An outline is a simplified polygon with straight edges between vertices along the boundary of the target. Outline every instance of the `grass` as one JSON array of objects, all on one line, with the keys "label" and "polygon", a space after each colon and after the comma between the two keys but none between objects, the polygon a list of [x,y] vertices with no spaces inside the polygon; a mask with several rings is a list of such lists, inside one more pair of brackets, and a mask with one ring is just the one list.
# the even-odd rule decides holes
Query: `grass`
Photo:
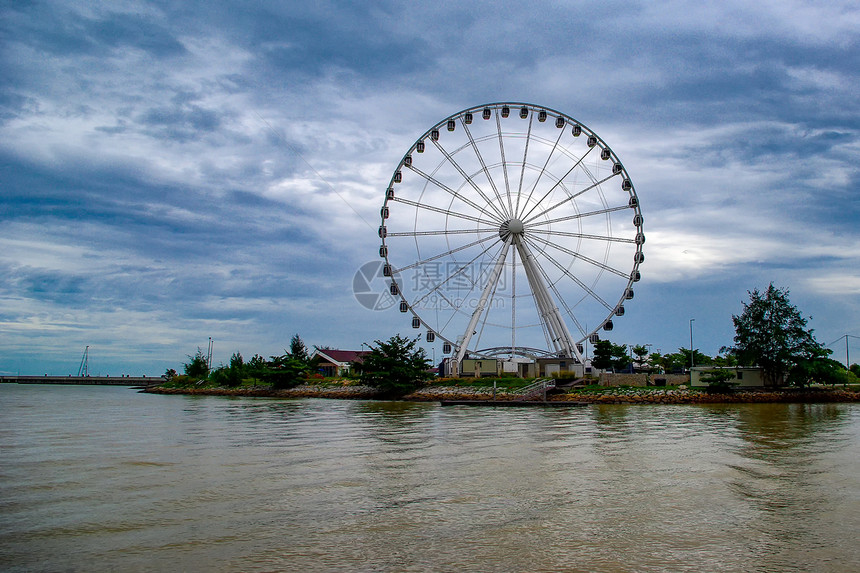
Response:
[{"label": "grass", "polygon": [[525,379],[509,377],[494,378],[484,377],[482,378],[441,378],[430,381],[428,386],[439,387],[474,388],[492,388],[495,382],[497,390],[517,390],[525,387],[533,383],[535,379]]},{"label": "grass", "polygon": [[597,384],[593,384],[584,387],[572,389],[569,393],[574,394],[602,394],[624,392],[634,391],[639,392],[647,392],[654,393],[681,389],[679,385],[658,386],[601,386]]},{"label": "grass", "polygon": [[[195,380],[183,375],[178,375],[172,379],[163,383],[162,386],[166,388],[215,388],[222,387],[209,379]],[[361,383],[357,379],[353,379],[340,377],[312,377],[303,380],[299,383],[327,388],[331,388],[357,385]],[[242,389],[265,388],[271,385],[261,380],[253,378],[250,378],[241,380],[241,383],[232,388]]]}]

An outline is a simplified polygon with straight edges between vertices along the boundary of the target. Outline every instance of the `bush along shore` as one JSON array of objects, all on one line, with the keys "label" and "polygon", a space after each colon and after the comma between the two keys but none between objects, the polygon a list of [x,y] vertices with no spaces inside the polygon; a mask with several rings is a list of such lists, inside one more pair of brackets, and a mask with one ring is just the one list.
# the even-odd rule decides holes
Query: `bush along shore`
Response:
[{"label": "bush along shore", "polygon": [[[726,393],[708,392],[704,390],[673,387],[662,388],[646,387],[592,387],[560,393],[549,393],[547,401],[578,402],[596,404],[692,404],[715,403],[807,403],[830,402],[860,402],[860,391],[853,388],[827,388],[747,390],[740,389]],[[384,397],[379,389],[345,380],[340,383],[303,384],[287,389],[275,389],[268,386],[216,387],[186,387],[174,388],[157,386],[141,390],[146,393],[251,397],[357,399],[376,399]],[[500,388],[493,392],[492,386],[476,385],[445,385],[431,384],[402,396],[402,400],[427,402],[449,400],[511,401],[524,399],[517,389]],[[525,398],[530,401],[543,401],[543,395]]]}]

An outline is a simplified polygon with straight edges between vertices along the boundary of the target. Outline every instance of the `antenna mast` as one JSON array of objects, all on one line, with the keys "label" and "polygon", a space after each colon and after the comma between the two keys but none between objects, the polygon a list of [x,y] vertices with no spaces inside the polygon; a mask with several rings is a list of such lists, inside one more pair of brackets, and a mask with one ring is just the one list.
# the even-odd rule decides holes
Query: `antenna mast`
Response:
[{"label": "antenna mast", "polygon": [[84,377],[88,376],[88,350],[89,346],[87,345],[83,354],[81,362],[78,373],[78,377]]}]

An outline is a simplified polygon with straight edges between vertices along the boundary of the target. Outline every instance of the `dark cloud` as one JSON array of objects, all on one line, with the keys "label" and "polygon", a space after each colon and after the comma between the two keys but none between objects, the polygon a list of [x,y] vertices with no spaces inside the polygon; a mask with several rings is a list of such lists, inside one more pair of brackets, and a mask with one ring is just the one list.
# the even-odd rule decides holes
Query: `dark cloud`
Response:
[{"label": "dark cloud", "polygon": [[144,51],[158,58],[167,58],[182,55],[186,50],[170,29],[162,23],[140,15],[112,12],[96,15],[82,15],[65,4],[48,3],[16,3],[17,6],[4,8],[7,24],[15,27],[15,33],[6,35],[15,42],[26,44],[43,53],[62,57],[106,55],[110,50],[131,48]]},{"label": "dark cloud", "polygon": [[140,123],[149,128],[148,133],[154,137],[172,139],[180,142],[192,140],[217,130],[221,124],[218,114],[196,105],[152,108],[145,112],[139,119]]},{"label": "dark cloud", "polygon": [[[198,189],[154,183],[137,170],[119,166],[110,169],[63,166],[59,171],[49,167],[24,163],[8,156],[0,156],[0,173],[4,174],[6,189],[2,199],[7,208],[2,210],[0,221],[7,225],[17,222],[42,225],[77,237],[94,246],[101,242],[112,248],[121,248],[149,257],[182,258],[186,260],[211,257],[211,248],[227,253],[264,243],[287,249],[290,244],[306,244],[315,240],[314,234],[304,227],[289,224],[292,218],[309,216],[299,204],[288,208],[282,204],[245,191],[229,191],[217,200]],[[95,228],[76,228],[75,222],[85,222]]]}]

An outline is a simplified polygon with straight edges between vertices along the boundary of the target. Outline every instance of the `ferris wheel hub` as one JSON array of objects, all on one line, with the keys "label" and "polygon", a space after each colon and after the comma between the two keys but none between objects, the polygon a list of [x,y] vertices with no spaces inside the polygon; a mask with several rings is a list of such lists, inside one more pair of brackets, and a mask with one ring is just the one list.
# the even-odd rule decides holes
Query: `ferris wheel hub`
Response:
[{"label": "ferris wheel hub", "polygon": [[524,231],[524,224],[520,219],[512,218],[501,224],[499,231],[499,235],[504,241],[511,235],[516,235],[514,236],[522,235]]}]

